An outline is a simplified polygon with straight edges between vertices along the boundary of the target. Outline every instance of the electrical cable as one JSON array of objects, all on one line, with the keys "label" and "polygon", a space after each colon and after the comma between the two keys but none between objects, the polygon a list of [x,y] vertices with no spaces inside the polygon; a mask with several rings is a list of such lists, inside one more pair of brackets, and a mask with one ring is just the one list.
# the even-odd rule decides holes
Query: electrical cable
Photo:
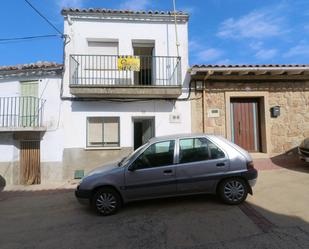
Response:
[{"label": "electrical cable", "polygon": [[41,35],[39,36],[34,36],[22,37],[6,38],[0,38],[0,44],[19,43],[22,42],[27,42],[32,41],[38,39],[44,39],[60,37],[59,35]]},{"label": "electrical cable", "polygon": [[50,26],[62,36],[63,39],[64,35],[51,21],[49,21],[47,17],[46,17],[37,9],[27,0],[24,0],[33,10],[47,22]]}]

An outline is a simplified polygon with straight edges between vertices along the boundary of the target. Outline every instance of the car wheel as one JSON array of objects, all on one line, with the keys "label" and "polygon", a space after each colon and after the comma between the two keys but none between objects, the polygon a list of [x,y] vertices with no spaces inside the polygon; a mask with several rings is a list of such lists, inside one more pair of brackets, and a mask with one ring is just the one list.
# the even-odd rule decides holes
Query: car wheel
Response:
[{"label": "car wheel", "polygon": [[101,188],[95,193],[92,199],[92,205],[96,212],[100,215],[106,216],[114,214],[118,211],[121,205],[121,198],[117,191],[111,188]]},{"label": "car wheel", "polygon": [[219,186],[218,193],[222,201],[227,204],[234,205],[242,203],[247,198],[248,190],[247,185],[244,180],[243,180],[239,178],[231,178],[229,179],[223,180]]}]

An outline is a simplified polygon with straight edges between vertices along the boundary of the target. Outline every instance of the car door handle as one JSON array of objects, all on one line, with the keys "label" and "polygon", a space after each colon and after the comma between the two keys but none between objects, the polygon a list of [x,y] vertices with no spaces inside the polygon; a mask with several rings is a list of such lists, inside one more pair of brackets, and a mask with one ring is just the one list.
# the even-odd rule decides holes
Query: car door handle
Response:
[{"label": "car door handle", "polygon": [[222,167],[226,165],[225,163],[217,163],[216,166],[218,167]]},{"label": "car door handle", "polygon": [[171,170],[164,170],[163,173],[166,174],[172,174],[173,171]]}]

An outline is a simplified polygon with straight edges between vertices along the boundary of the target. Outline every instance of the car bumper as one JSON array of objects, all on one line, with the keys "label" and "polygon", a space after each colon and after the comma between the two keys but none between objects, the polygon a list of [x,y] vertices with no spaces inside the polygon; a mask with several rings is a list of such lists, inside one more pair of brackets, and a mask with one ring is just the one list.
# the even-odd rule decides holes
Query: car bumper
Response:
[{"label": "car bumper", "polygon": [[244,177],[248,182],[250,181],[254,181],[255,179],[255,182],[258,176],[258,171],[256,169],[252,168],[253,169],[250,169],[246,171],[241,174],[243,178]]},{"label": "car bumper", "polygon": [[75,191],[75,195],[78,201],[82,204],[89,204],[91,198],[91,194],[92,194],[91,190],[83,190],[79,189],[79,185]]},{"label": "car bumper", "polygon": [[241,176],[247,180],[248,185],[249,189],[249,192],[252,196],[253,192],[252,189],[255,185],[257,181],[258,173],[258,172],[255,168],[251,168],[253,169],[250,169],[242,173]]},{"label": "car bumper", "polygon": [[248,180],[248,185],[249,183],[250,187],[254,187],[256,185],[257,179],[256,177],[256,179]]}]

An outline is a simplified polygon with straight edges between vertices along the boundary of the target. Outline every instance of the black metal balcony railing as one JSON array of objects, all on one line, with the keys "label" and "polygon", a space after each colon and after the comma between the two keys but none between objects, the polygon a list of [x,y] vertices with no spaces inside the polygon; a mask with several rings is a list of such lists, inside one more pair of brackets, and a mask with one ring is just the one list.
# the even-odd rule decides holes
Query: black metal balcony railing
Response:
[{"label": "black metal balcony railing", "polygon": [[20,97],[0,97],[0,128],[27,128],[42,127],[43,115],[43,108],[45,100],[36,97],[26,96]]},{"label": "black metal balcony railing", "polygon": [[121,86],[177,86],[181,85],[181,61],[180,57],[162,56],[138,56],[140,69],[138,71],[124,70],[119,69],[118,60],[120,56],[112,55],[70,55],[70,85],[82,85]]}]

